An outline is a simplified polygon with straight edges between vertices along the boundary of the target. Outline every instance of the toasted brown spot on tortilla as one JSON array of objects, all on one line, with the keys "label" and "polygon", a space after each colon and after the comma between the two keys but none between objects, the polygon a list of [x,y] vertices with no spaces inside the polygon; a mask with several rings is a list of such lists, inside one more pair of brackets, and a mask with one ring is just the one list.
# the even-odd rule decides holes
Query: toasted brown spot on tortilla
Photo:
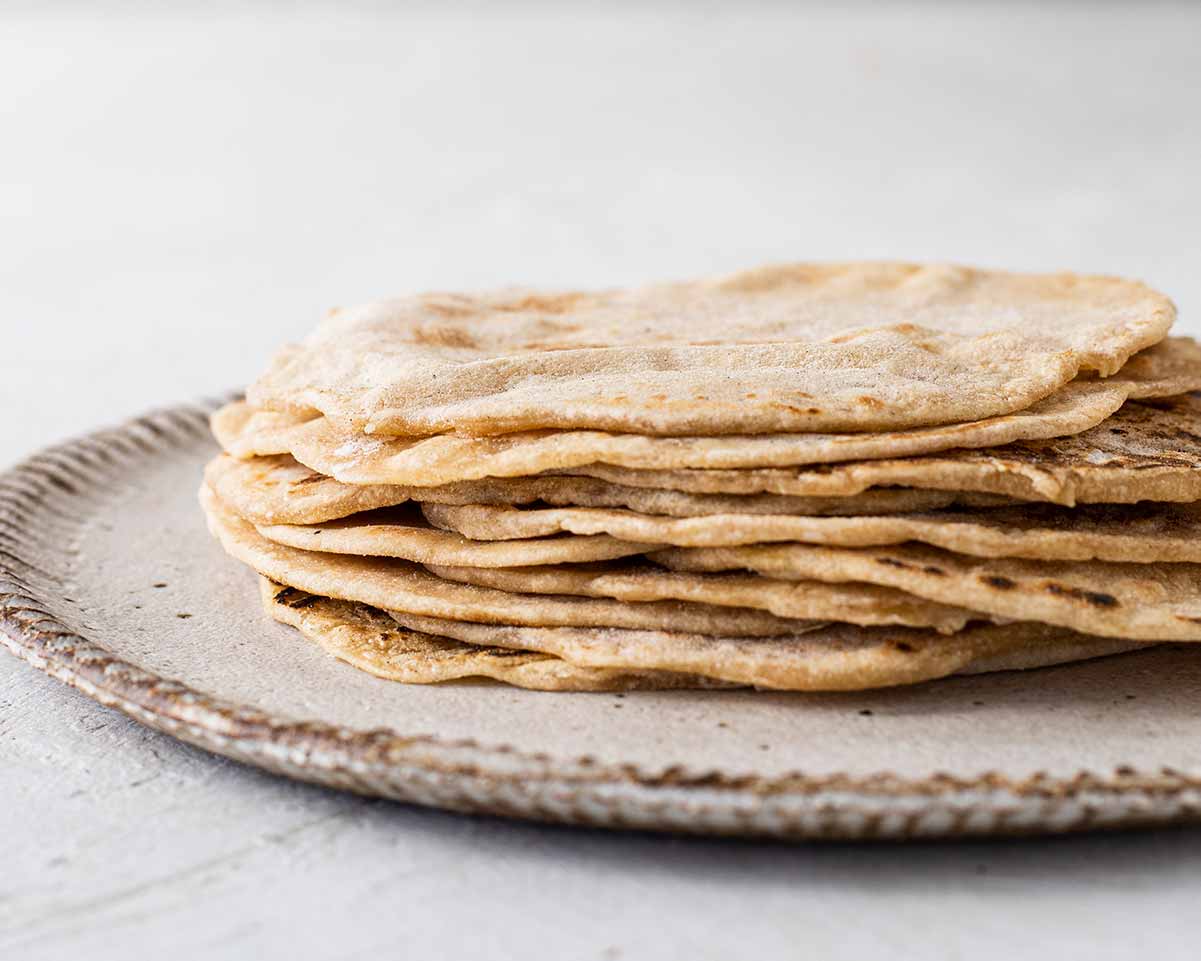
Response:
[{"label": "toasted brown spot on tortilla", "polygon": [[289,481],[289,488],[295,488],[316,483],[328,483],[328,478],[315,472],[309,475]]},{"label": "toasted brown spot on tortilla", "polygon": [[[496,310],[507,312],[528,312],[560,314],[568,311],[586,296],[581,293],[564,293],[562,294],[529,294],[518,299],[506,302],[498,302],[490,304]],[[579,330],[578,325],[573,325],[571,330]]]},{"label": "toasted brown spot on tortilla", "polygon": [[314,603],[319,599],[315,596],[291,587],[288,587],[278,592],[274,596],[274,600],[294,609],[301,609]]},{"label": "toasted brown spot on tortilla", "polygon": [[1068,587],[1052,582],[1045,584],[1045,589],[1051,594],[1079,599],[1098,607],[1114,607],[1119,606],[1119,601],[1111,594],[1072,587]]},{"label": "toasted brown spot on tortilla", "polygon": [[458,327],[438,325],[426,325],[413,328],[412,337],[415,343],[433,346],[469,349],[477,346],[477,342],[474,336],[464,329]]}]

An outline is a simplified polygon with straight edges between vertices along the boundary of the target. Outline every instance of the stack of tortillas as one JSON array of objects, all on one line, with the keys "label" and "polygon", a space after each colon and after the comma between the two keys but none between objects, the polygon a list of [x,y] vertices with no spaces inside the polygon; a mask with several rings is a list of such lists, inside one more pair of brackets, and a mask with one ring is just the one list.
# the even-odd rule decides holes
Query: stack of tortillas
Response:
[{"label": "stack of tortillas", "polygon": [[333,313],[303,345],[285,349],[241,401],[216,412],[212,426],[225,451],[208,465],[202,499],[212,529],[228,552],[260,573],[266,610],[350,664],[385,678],[423,683],[481,676],[547,690],[749,686],[796,690],[847,690],[916,682],[957,673],[1035,667],[1201,637],[1201,404],[1201,350],[1192,340],[1166,337],[1176,312],[1168,299],[1138,283],[1105,277],[1009,274],[943,266],[845,264],[767,268],[715,280],[600,293],[431,294]]}]

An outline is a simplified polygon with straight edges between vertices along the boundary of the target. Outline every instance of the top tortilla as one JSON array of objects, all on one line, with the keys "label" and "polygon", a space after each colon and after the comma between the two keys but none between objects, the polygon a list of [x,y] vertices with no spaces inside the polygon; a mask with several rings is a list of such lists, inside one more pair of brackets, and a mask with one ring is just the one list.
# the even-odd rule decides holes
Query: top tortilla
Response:
[{"label": "top tortilla", "polygon": [[474,295],[434,293],[333,312],[301,346],[286,348],[248,392],[251,403],[269,409],[324,413],[343,430],[383,435],[492,434],[547,428],[612,430],[657,435],[890,430],[979,420],[1025,409],[1085,371],[1110,376],[1134,353],[1163,339],[1176,317],[1170,300],[1136,281],[1065,274],[1016,274],[944,265],[850,263],[767,267],[716,279],[592,293],[497,292]]}]

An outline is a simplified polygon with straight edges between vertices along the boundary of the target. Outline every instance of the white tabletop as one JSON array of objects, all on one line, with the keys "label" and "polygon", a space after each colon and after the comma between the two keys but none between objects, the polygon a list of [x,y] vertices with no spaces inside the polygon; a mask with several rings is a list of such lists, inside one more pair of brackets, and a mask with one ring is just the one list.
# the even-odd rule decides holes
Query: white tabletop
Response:
[{"label": "white tabletop", "polygon": [[[327,307],[410,290],[511,284],[604,285],[727,270],[771,260],[893,257],[1136,275],[1176,298],[1183,332],[1201,333],[1201,12],[1198,4],[785,6],[496,4],[475,8],[197,4],[190,14],[150,4],[5,5],[0,14],[0,403],[0,464],[12,463],[36,446],[163,404],[225,390],[251,378],[277,344],[302,334]],[[9,656],[0,659],[0,957],[109,959],[166,950],[173,958],[359,956],[666,958],[813,956],[827,958],[1194,957],[1201,928],[1201,831],[986,844],[793,847],[616,835],[451,816],[292,784],[176,744],[92,703]]]}]

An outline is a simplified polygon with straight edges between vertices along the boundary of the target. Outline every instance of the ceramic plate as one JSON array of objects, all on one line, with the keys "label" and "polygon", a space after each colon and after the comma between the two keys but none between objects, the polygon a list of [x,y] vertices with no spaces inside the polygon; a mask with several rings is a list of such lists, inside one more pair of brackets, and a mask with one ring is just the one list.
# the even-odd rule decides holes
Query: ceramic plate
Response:
[{"label": "ceramic plate", "polygon": [[614,827],[784,838],[891,838],[1052,832],[1201,820],[1201,648],[1165,647],[1063,667],[944,680],[916,687],[861,694],[805,695],[740,692],[592,694],[535,693],[485,683],[409,686],[378,680],[330,658],[291,629],[273,623],[261,612],[254,575],[225,556],[208,535],[195,498],[203,464],[217,449],[206,431],[207,407],[173,408],[44,452],[5,474],[0,482],[0,621],[3,641],[13,652],[107,705],[192,744],[285,775],[365,793],[451,809]]}]

